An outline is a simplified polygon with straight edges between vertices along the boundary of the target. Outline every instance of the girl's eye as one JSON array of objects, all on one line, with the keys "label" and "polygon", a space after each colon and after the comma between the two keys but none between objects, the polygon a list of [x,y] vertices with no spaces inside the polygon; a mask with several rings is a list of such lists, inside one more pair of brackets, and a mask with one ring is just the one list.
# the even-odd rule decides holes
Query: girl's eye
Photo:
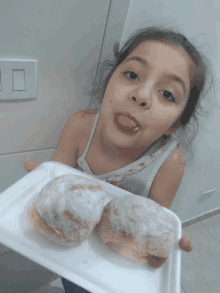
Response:
[{"label": "girl's eye", "polygon": [[[170,102],[175,102],[175,98],[171,92],[166,90],[162,90],[163,93],[164,91],[164,97]],[[125,73],[124,71],[124,76],[128,77],[126,76],[129,74],[130,74],[131,78],[129,76],[128,78],[133,80],[138,77],[138,75],[132,71],[126,71]],[[171,100],[168,99],[171,98]]]},{"label": "girl's eye", "polygon": [[175,98],[171,92],[166,90],[165,90],[160,91],[165,93],[164,94],[163,96],[167,99],[171,97],[172,100],[167,100],[170,102],[175,102]]},{"label": "girl's eye", "polygon": [[[133,73],[135,72],[130,71],[126,71],[125,73],[124,71],[124,74],[127,78],[127,74],[131,74],[132,77],[138,77],[137,74]],[[135,79],[132,78],[128,78],[133,80]]]}]

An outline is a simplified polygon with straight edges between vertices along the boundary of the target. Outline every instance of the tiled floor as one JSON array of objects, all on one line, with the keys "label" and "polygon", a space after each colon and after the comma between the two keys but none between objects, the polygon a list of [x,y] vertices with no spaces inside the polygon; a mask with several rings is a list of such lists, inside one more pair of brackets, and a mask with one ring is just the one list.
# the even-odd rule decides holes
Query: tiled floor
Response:
[{"label": "tiled floor", "polygon": [[60,278],[58,278],[58,279],[51,283],[47,285],[34,290],[29,292],[30,293],[65,293],[62,283]]},{"label": "tiled floor", "polygon": [[204,220],[183,229],[183,233],[192,240],[194,245],[194,249],[190,253],[182,252],[181,280],[182,292],[180,293],[219,293],[220,291],[220,222],[220,215],[218,214]]},{"label": "tiled floor", "polygon": [[[211,218],[206,217],[206,219],[202,218],[199,222],[195,223],[194,221],[193,225],[183,228],[183,233],[193,242],[194,248],[190,253],[182,252],[181,279],[181,293],[220,293],[220,218],[220,214],[214,213]],[[60,278],[46,286],[40,288],[28,293],[64,293],[64,290]]]}]

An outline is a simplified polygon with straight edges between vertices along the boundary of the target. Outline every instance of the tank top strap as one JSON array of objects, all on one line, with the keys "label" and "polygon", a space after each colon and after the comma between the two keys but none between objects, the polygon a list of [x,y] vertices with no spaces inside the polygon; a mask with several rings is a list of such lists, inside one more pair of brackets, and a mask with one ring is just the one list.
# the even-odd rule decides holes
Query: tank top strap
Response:
[{"label": "tank top strap", "polygon": [[176,147],[179,146],[179,143],[171,137],[168,148],[165,148],[165,149],[162,155],[156,163],[149,177],[146,182],[144,193],[146,197],[148,197],[150,190],[151,186],[156,175],[163,164]]},{"label": "tank top strap", "polygon": [[93,138],[94,133],[99,119],[100,113],[100,109],[99,109],[96,115],[92,130],[90,136],[88,143],[84,152],[82,156],[81,155],[81,160],[85,160],[85,158],[89,149],[91,142]]}]

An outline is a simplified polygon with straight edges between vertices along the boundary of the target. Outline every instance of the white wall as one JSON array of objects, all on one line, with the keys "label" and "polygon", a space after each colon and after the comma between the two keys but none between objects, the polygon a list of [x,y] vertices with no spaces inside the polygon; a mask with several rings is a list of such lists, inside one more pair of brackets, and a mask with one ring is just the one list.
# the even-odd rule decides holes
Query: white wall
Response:
[{"label": "white wall", "polygon": [[[217,78],[219,84],[220,68],[220,25],[219,21],[220,9],[220,1],[208,0],[187,0],[183,1],[179,0],[131,0],[121,40],[120,49],[131,33],[140,28],[155,25],[164,25],[165,27],[177,29],[184,33],[187,38],[195,44],[202,53],[206,54],[212,63],[214,72]],[[213,111],[213,116],[208,120],[199,117],[199,121],[205,129],[200,128],[197,138],[193,141],[193,148],[195,155],[194,159],[191,165],[186,167],[183,179],[177,194],[174,200],[171,208],[179,217],[182,222],[198,217],[220,207],[220,132],[220,115],[219,111]],[[216,188],[215,192],[211,198],[201,203],[197,203],[198,198],[202,192],[210,190]]]},{"label": "white wall", "polygon": [[57,0],[37,1],[31,0],[27,1],[23,0],[17,1],[12,0],[0,3],[0,58],[31,58],[38,60],[38,96],[36,100],[0,101],[0,193],[28,173],[23,167],[23,161],[27,158],[34,158],[42,163],[50,159],[58,140],[61,131],[69,116],[80,109],[86,108],[89,104],[89,98],[84,95],[84,86],[92,84],[91,76],[93,67],[103,55],[107,56],[111,55],[112,47],[115,42],[120,40],[129,4],[129,0],[110,1],[90,0]]},{"label": "white wall", "polygon": [[[56,145],[61,131],[68,117],[73,113],[88,106],[89,99],[84,96],[82,87],[91,83],[91,69],[104,56],[110,57],[113,43],[120,40],[129,4],[129,0],[38,0],[0,1],[0,58],[29,58],[37,59],[39,63],[38,76],[38,96],[36,100],[4,101],[0,101],[0,193],[28,173],[23,167],[23,161],[27,158],[34,158],[42,163],[50,159]],[[0,244],[0,293],[25,293],[45,285],[56,279],[57,275],[4,246]]]}]

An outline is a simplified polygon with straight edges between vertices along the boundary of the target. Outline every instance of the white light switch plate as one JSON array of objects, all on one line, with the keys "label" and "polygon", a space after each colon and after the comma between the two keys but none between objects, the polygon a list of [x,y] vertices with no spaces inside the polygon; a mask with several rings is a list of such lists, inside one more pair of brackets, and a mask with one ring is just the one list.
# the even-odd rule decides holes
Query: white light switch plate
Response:
[{"label": "white light switch plate", "polygon": [[[38,73],[37,64],[37,60],[15,59],[0,59],[1,82],[0,100],[9,100],[26,99],[30,99],[37,98],[37,87],[38,89],[37,80],[37,71]],[[13,78],[13,70],[24,70],[25,81],[25,91],[14,91]]]}]

